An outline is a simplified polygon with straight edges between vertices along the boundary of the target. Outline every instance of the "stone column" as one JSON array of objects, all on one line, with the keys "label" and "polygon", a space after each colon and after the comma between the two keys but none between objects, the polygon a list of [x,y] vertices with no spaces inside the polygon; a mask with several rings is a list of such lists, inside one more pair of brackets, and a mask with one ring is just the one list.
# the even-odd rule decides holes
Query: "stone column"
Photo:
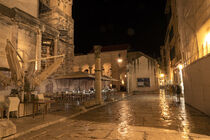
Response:
[{"label": "stone column", "polygon": [[41,61],[38,61],[36,60],[41,58],[41,46],[42,48],[41,43],[42,37],[42,33],[40,29],[38,29],[37,32],[36,47],[36,53],[35,57],[36,55],[35,68],[36,72],[37,70],[41,70]]},{"label": "stone column", "polygon": [[101,46],[96,45],[95,47],[94,45],[95,60],[95,82],[96,98],[96,103],[98,104],[102,104],[102,100],[101,87],[102,82],[101,81]]},{"label": "stone column", "polygon": [[101,66],[101,75],[104,76],[103,71],[104,73],[104,68],[105,67]]},{"label": "stone column", "polygon": [[[58,42],[59,36],[55,36],[57,37],[54,39],[54,56],[58,55],[58,52],[57,54],[58,50]],[[56,58],[55,57],[55,59],[56,59]]]},{"label": "stone column", "polygon": [[92,74],[92,66],[89,66],[90,74]]},{"label": "stone column", "polygon": [[83,67],[79,66],[79,72],[82,72],[82,68]]}]

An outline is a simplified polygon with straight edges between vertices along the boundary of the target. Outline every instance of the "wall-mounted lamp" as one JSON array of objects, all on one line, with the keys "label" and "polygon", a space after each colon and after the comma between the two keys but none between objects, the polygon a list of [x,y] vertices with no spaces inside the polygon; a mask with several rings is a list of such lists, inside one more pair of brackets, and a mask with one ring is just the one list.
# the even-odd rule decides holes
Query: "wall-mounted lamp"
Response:
[{"label": "wall-mounted lamp", "polygon": [[122,59],[120,54],[119,53],[117,61],[118,63],[122,63],[123,60]]}]

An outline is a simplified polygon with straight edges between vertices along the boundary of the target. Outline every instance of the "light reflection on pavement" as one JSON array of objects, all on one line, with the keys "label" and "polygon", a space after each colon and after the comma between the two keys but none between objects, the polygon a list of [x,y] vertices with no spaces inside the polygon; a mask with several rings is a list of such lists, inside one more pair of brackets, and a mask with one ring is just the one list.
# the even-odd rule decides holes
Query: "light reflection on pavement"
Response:
[{"label": "light reflection on pavement", "polygon": [[183,133],[183,137],[187,137],[188,133],[196,133],[201,134],[210,135],[210,117],[187,105],[186,106],[182,97],[181,99],[181,103],[176,103],[176,97],[171,98],[168,94],[166,94],[164,90],[160,90],[160,93],[139,93],[136,95],[131,96],[126,99],[106,106],[86,113],[85,115],[81,115],[75,118],[77,120],[81,120],[97,122],[102,123],[115,123],[119,125],[120,130],[124,130],[126,134],[126,129],[121,129],[127,127],[124,127],[128,125],[135,126],[139,126],[160,128],[179,131]]},{"label": "light reflection on pavement", "polygon": [[[180,130],[182,133],[182,137],[188,139],[189,139],[190,128],[188,127],[189,123],[187,116],[186,110],[185,108],[185,104],[183,98],[182,99],[182,100],[179,106],[180,110],[179,115],[178,113],[178,118],[181,124],[179,125],[181,125]],[[169,120],[171,119],[171,115],[169,114],[171,114],[169,110],[168,100],[166,99],[166,95],[165,90],[160,90],[160,106],[162,110],[161,112],[162,112],[161,114],[164,119],[168,119]],[[171,126],[171,122],[167,122],[169,123],[167,125]]]},{"label": "light reflection on pavement", "polygon": [[121,121],[118,125],[118,131],[123,137],[127,137],[126,136],[128,133],[128,128],[129,130],[128,126],[129,128],[128,124],[129,116],[130,116],[129,107],[127,103],[128,102],[124,102],[120,105],[122,106],[120,110],[119,109],[120,117],[120,121]]},{"label": "light reflection on pavement", "polygon": [[[160,95],[159,93],[160,99],[160,105],[161,111],[161,115],[165,120],[169,120],[171,117],[169,112],[169,108],[168,103],[166,99],[165,91],[164,90],[160,90]],[[172,124],[170,122],[169,121],[168,125]]]}]

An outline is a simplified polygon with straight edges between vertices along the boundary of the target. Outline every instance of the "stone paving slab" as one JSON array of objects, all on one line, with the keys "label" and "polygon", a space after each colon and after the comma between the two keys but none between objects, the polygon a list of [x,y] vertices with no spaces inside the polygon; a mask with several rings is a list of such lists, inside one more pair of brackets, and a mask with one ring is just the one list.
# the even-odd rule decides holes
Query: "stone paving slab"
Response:
[{"label": "stone paving slab", "polygon": [[157,94],[148,94],[144,93],[139,95],[131,96],[123,100],[102,106],[100,108],[96,108],[70,119],[63,120],[63,121],[26,134],[15,139],[20,140],[36,139],[43,140],[63,140],[67,139],[74,140],[89,140],[93,139],[110,140],[130,140],[134,139],[153,140],[169,140],[174,139],[178,140],[187,139],[191,140],[200,139],[210,139],[210,128],[209,121],[210,123],[210,118],[204,114],[193,108],[184,104],[183,98],[181,104],[177,103],[172,99],[163,93]]},{"label": "stone paving slab", "polygon": [[[173,130],[163,129],[151,127],[147,127],[131,126],[126,124],[122,125],[123,124],[107,123],[99,123],[95,122],[83,121],[74,120],[70,119],[60,123],[61,124],[56,124],[51,127],[49,127],[32,132],[25,135],[17,138],[16,140],[29,140],[27,139],[36,140],[48,140],[46,139],[55,140],[91,140],[95,139],[100,140],[210,140],[209,136],[202,135],[190,133],[185,133]],[[55,131],[55,127],[60,128]]]}]

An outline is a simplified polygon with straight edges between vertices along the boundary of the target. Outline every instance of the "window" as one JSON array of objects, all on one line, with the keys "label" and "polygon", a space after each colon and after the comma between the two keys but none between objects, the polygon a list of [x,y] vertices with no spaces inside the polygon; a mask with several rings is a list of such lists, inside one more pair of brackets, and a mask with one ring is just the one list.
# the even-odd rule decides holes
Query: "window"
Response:
[{"label": "window", "polygon": [[137,78],[137,87],[150,87],[150,78]]},{"label": "window", "polygon": [[173,26],[172,26],[170,31],[169,34],[169,43],[171,41],[174,35],[173,28]]},{"label": "window", "polygon": [[50,11],[52,9],[49,8],[50,2],[49,0],[39,0],[39,14],[42,14]]},{"label": "window", "polygon": [[172,47],[170,51],[170,58],[172,61],[175,57],[175,47]]}]

